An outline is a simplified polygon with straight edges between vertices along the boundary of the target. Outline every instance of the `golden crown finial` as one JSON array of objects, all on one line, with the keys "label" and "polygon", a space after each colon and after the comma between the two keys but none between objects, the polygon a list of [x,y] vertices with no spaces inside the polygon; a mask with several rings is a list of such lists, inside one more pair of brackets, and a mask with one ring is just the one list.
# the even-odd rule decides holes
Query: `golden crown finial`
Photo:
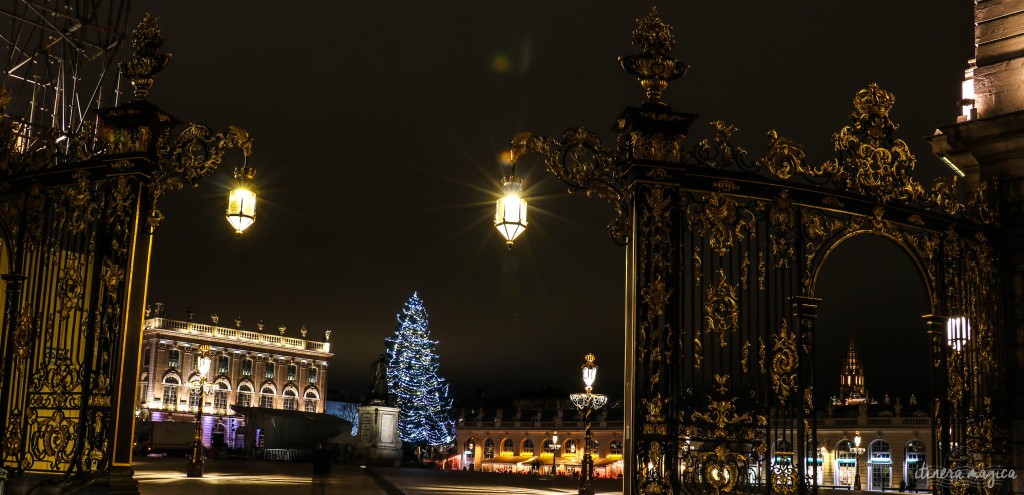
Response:
[{"label": "golden crown finial", "polygon": [[593,366],[596,358],[594,354],[590,353],[588,353],[585,357],[586,365],[588,365]]},{"label": "golden crown finial", "polygon": [[871,83],[868,88],[860,90],[856,95],[854,99],[854,105],[858,112],[863,115],[878,115],[887,117],[895,101],[895,96],[891,93],[881,88],[875,83]]}]

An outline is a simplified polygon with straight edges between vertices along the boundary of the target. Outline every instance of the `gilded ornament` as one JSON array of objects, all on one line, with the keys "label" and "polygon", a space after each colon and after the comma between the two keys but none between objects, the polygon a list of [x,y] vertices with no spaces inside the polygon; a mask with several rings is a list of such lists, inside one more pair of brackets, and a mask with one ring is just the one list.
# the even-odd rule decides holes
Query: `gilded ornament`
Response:
[{"label": "gilded ornament", "polygon": [[769,140],[768,150],[766,156],[756,161],[758,166],[766,168],[774,175],[782,179],[788,179],[801,169],[806,156],[802,146],[786,138],[781,138],[775,130],[770,130],[768,134]]},{"label": "gilded ornament", "polygon": [[652,281],[648,287],[641,289],[641,295],[646,305],[653,316],[657,317],[662,316],[669,299],[673,293],[673,289],[665,286],[664,282],[659,275]]},{"label": "gilded ornament", "polygon": [[661,94],[671,81],[683,76],[688,68],[686,64],[680,62],[669,55],[675,44],[675,38],[672,32],[672,27],[662,21],[656,9],[653,5],[648,16],[637,20],[637,27],[632,34],[632,42],[643,50],[642,54],[618,58],[622,68],[637,77],[646,93],[646,102],[657,104],[661,103]]},{"label": "gilded ornament", "polygon": [[704,305],[705,321],[709,332],[718,334],[721,347],[727,347],[727,335],[737,329],[739,322],[739,308],[737,298],[737,287],[727,284],[724,269],[719,268],[718,273],[718,283],[709,290],[707,300]]},{"label": "gilded ornament", "polygon": [[798,364],[796,334],[789,332],[787,320],[783,319],[779,330],[773,337],[771,376],[773,388],[781,402],[785,402],[788,397],[795,389],[797,385],[797,376],[796,372]]},{"label": "gilded ornament", "polygon": [[709,428],[708,433],[714,438],[729,438],[731,427],[746,425],[751,422],[751,417],[746,413],[737,413],[735,404],[733,403],[734,399],[729,400],[711,401],[706,412],[694,411],[691,415],[691,420],[700,423],[704,423]]},{"label": "gilded ornament", "polygon": [[127,62],[121,64],[121,74],[132,82],[134,90],[135,99],[145,100],[154,81],[154,75],[162,70],[170,60],[172,55],[162,53],[158,50],[164,41],[163,35],[159,27],[159,18],[147,12],[133,32],[132,39],[133,54]]},{"label": "gilded ornament", "polygon": [[68,258],[58,277],[57,296],[57,305],[58,311],[62,319],[67,319],[71,312],[82,307],[82,302],[85,288],[83,272],[84,268],[77,258],[72,256]]},{"label": "gilded ornament", "polygon": [[722,375],[714,374],[714,380],[716,384],[716,390],[718,393],[723,395],[727,393],[728,389],[728,384],[730,377],[728,374]]}]

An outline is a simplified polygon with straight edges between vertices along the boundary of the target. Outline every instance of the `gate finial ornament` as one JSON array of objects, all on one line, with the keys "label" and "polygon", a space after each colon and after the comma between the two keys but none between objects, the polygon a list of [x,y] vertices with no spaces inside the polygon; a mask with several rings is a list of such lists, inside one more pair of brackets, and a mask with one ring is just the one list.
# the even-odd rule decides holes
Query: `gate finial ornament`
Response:
[{"label": "gate finial ornament", "polygon": [[632,34],[632,43],[643,49],[643,53],[619,58],[620,66],[629,73],[637,76],[642,86],[646,91],[646,103],[661,105],[666,105],[661,100],[661,94],[671,81],[685,75],[689,66],[671,57],[670,53],[676,42],[671,26],[661,20],[656,7],[652,7],[647,17],[636,20],[637,27]]}]

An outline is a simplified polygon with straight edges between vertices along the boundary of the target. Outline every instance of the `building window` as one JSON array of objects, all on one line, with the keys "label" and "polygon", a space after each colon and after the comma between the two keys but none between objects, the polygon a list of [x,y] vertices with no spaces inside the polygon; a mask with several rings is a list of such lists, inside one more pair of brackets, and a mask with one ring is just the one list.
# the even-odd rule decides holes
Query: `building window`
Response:
[{"label": "building window", "polygon": [[150,364],[150,353],[148,348],[144,350],[143,357],[143,365],[145,366],[149,366]]},{"label": "building window", "polygon": [[249,407],[251,403],[252,388],[248,384],[243,384],[238,387],[237,405],[244,407]]},{"label": "building window", "polygon": [[484,459],[490,459],[494,457],[494,449],[495,445],[492,439],[489,438],[485,440],[483,453]]},{"label": "building window", "polygon": [[283,396],[284,396],[283,403],[283,409],[288,410],[296,410],[296,399],[297,395],[294,390],[285,390]]},{"label": "building window", "polygon": [[271,387],[267,386],[262,388],[260,400],[260,407],[267,408],[273,408],[274,395],[274,391]]},{"label": "building window", "polygon": [[317,378],[318,372],[317,368],[313,367],[308,368],[307,377],[309,383],[313,384],[317,383]]},{"label": "building window", "polygon": [[169,376],[164,379],[163,385],[164,383],[162,401],[165,408],[176,409],[178,401],[178,387],[180,383],[176,377],[172,376]]},{"label": "building window", "polygon": [[513,443],[510,438],[506,438],[502,441],[501,448],[501,455],[511,455],[513,452]]},{"label": "building window", "polygon": [[871,443],[870,448],[869,466],[871,485],[868,490],[883,490],[890,488],[892,471],[891,466],[891,449],[890,445],[887,441],[879,439]]},{"label": "building window", "polygon": [[214,408],[222,410],[227,409],[227,404],[228,392],[229,388],[227,384],[222,382],[217,384],[217,388],[214,394]]},{"label": "building window", "polygon": [[311,391],[307,391],[305,395],[304,402],[304,412],[316,412],[318,398],[315,392]]},{"label": "building window", "polygon": [[167,366],[170,368],[178,368],[180,363],[180,351],[176,349],[170,349],[167,354],[168,358]]},{"label": "building window", "polygon": [[298,369],[297,365],[292,364],[287,366],[287,372],[286,377],[287,381],[293,382],[297,379]]},{"label": "building window", "polygon": [[145,403],[148,399],[148,381],[141,381],[139,387],[139,403]]},{"label": "building window", "polygon": [[573,439],[569,439],[565,441],[563,446],[561,450],[566,455],[570,456],[575,455],[576,451],[576,441]]},{"label": "building window", "polygon": [[924,443],[915,440],[908,443],[905,449],[905,461],[906,465],[904,470],[907,489],[914,489],[926,487],[927,480],[918,480],[919,470],[925,466],[926,456]]},{"label": "building window", "polygon": [[545,439],[544,442],[544,453],[553,454],[555,450],[554,446],[555,444],[550,440],[552,439]]},{"label": "building window", "polygon": [[229,372],[230,358],[226,355],[222,355],[218,357],[218,363],[217,372],[221,374],[225,374]]},{"label": "building window", "polygon": [[621,456],[623,453],[623,443],[619,440],[614,440],[609,443],[609,455],[616,455]]},{"label": "building window", "polygon": [[195,384],[190,384],[189,391],[189,395],[188,404],[189,408],[198,408],[200,404],[202,397],[202,389],[199,384],[197,379]]},{"label": "building window", "polygon": [[851,450],[853,446],[849,440],[841,440],[836,447],[836,452],[835,483],[838,485],[848,485],[852,486],[854,484],[857,467],[857,461],[856,457]]},{"label": "building window", "polygon": [[534,451],[534,444],[532,440],[528,439],[524,439],[522,443],[520,454],[523,455],[532,455]]},{"label": "building window", "polygon": [[591,457],[595,457],[598,455],[599,445],[599,440],[592,438],[589,446],[586,450],[593,456]]},{"label": "building window", "polygon": [[275,375],[275,363],[269,360],[264,363],[264,374],[266,379],[274,379]]},{"label": "building window", "polygon": [[249,358],[245,358],[242,363],[241,372],[242,376],[248,377],[252,376],[253,360]]}]

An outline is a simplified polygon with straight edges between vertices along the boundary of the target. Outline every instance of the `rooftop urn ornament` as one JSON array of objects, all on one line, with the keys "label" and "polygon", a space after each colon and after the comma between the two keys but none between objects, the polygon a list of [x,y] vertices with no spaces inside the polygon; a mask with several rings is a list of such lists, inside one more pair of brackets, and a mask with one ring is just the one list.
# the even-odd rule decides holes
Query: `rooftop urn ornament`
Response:
[{"label": "rooftop urn ornament", "polygon": [[189,307],[186,312],[186,317],[189,322],[193,321],[194,316],[194,312],[191,307]]},{"label": "rooftop urn ornament", "polygon": [[300,333],[303,338],[305,338],[307,335],[308,331],[304,324],[302,325],[300,329]]},{"label": "rooftop urn ornament", "polygon": [[258,331],[263,332],[265,327],[263,320],[259,320],[257,324],[257,327]]},{"label": "rooftop urn ornament", "polygon": [[165,308],[165,304],[159,301],[154,304],[155,312],[155,316],[158,317],[163,317],[164,315]]},{"label": "rooftop urn ornament", "polygon": [[151,317],[152,309],[150,305],[148,304],[147,303],[145,310],[145,316],[147,319]]},{"label": "rooftop urn ornament", "polygon": [[218,325],[219,323],[219,316],[217,313],[213,313],[210,317],[213,325]]},{"label": "rooftop urn ornament", "polygon": [[165,41],[159,26],[159,18],[154,16],[147,12],[132,34],[132,48],[134,53],[128,61],[120,64],[120,73],[129,80],[134,88],[134,100],[144,100],[148,97],[149,91],[154,82],[154,75],[162,70],[172,58],[171,54],[160,53],[159,49]]},{"label": "rooftop urn ornament", "polygon": [[282,325],[278,327],[279,334],[283,337],[286,331],[286,326]]},{"label": "rooftop urn ornament", "polygon": [[670,53],[676,42],[671,26],[662,21],[656,7],[652,6],[650,12],[646,17],[636,20],[637,26],[632,35],[631,43],[643,49],[643,53],[619,58],[621,67],[627,72],[636,76],[647,94],[645,104],[667,106],[661,99],[661,95],[671,81],[685,75],[689,66],[671,57]]},{"label": "rooftop urn ornament", "polygon": [[242,319],[240,316],[236,316],[235,320],[234,321],[236,328],[239,328],[239,330],[242,326]]},{"label": "rooftop urn ornament", "polygon": [[329,340],[332,332],[332,330],[328,329],[324,331],[324,336],[325,340]]}]

